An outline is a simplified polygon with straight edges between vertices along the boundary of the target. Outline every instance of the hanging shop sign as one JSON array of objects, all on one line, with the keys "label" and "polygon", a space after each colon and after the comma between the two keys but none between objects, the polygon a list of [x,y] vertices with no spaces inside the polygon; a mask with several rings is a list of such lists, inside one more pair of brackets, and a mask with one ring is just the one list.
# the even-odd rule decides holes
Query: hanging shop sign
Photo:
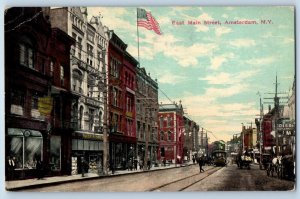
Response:
[{"label": "hanging shop sign", "polygon": [[53,101],[51,97],[49,96],[45,96],[47,97],[42,97],[38,99],[38,109],[40,113],[41,114],[45,116],[50,115],[52,110],[53,105]]}]

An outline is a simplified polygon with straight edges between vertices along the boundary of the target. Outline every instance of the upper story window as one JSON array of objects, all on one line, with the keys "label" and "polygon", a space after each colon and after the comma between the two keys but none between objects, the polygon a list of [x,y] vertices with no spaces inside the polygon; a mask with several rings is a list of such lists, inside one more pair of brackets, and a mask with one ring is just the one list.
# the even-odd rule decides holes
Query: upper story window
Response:
[{"label": "upper story window", "polygon": [[160,140],[164,140],[164,132],[162,130],[160,133]]},{"label": "upper story window", "polygon": [[161,117],[160,116],[159,121],[160,128],[163,128],[163,117]]},{"label": "upper story window", "polygon": [[167,118],[167,127],[171,127],[171,117],[169,115]]},{"label": "upper story window", "polygon": [[168,133],[168,140],[169,142],[171,140],[171,136],[172,134],[169,130]]},{"label": "upper story window", "polygon": [[90,33],[87,34],[87,38],[90,42],[94,42],[94,35]]},{"label": "upper story window", "polygon": [[50,61],[50,76],[53,76],[54,66],[54,62],[52,61]]},{"label": "upper story window", "polygon": [[119,69],[120,71],[120,62],[117,60],[113,58],[111,58],[110,65],[110,74],[115,77],[118,78],[119,78],[120,73]]},{"label": "upper story window", "polygon": [[19,48],[20,52],[19,63],[24,66],[31,68],[34,68],[34,52],[33,43],[28,37],[24,36],[25,37],[22,37],[19,43]]},{"label": "upper story window", "polygon": [[64,83],[64,67],[62,66],[60,66],[60,76],[61,84],[63,87]]},{"label": "upper story window", "polygon": [[17,89],[12,89],[10,95],[11,93],[11,107],[10,112],[13,114],[22,115],[24,114],[25,100],[25,92],[21,90]]}]

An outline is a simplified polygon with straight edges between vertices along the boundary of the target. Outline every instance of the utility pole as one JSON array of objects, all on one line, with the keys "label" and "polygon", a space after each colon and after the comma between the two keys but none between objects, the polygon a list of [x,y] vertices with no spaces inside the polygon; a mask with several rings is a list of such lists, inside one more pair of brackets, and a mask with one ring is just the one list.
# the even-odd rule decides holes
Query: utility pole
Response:
[{"label": "utility pole", "polygon": [[279,99],[277,95],[277,89],[278,85],[277,80],[277,73],[276,76],[275,91],[274,103],[275,109],[275,132],[276,148],[276,156],[280,155],[279,154],[279,153],[278,146],[279,148],[278,133],[277,126],[279,115]]},{"label": "utility pole", "polygon": [[104,63],[104,67],[103,76],[104,76],[103,83],[103,89],[104,107],[104,111],[103,118],[104,116],[103,131],[103,168],[104,175],[108,175],[108,167],[109,151],[108,132],[108,127],[109,123],[107,110],[108,102],[107,104],[108,86],[108,79],[105,67],[106,67],[105,61],[106,51],[104,51],[103,54]]},{"label": "utility pole", "polygon": [[260,159],[259,166],[260,164],[260,169],[262,169],[262,154],[263,138],[262,122],[263,116],[263,105],[262,105],[260,92],[258,92],[258,94],[260,97],[260,111],[259,126],[259,136],[260,134],[259,139],[260,139],[259,142]]}]

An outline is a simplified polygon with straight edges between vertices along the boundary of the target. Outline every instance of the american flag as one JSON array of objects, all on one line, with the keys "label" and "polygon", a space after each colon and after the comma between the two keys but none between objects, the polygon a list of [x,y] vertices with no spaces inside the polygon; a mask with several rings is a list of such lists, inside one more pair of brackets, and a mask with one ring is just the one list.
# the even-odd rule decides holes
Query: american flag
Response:
[{"label": "american flag", "polygon": [[155,19],[151,14],[152,13],[148,12],[144,9],[137,8],[137,26],[140,26],[145,28],[149,30],[153,30],[156,34],[161,35],[162,33],[159,26],[158,22]]}]

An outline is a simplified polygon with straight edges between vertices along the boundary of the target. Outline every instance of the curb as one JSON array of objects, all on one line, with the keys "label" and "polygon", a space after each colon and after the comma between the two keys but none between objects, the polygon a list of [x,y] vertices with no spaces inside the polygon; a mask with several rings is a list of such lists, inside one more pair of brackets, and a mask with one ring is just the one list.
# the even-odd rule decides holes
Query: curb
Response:
[{"label": "curb", "polygon": [[183,167],[191,166],[194,164],[190,164],[188,165],[173,167],[166,168],[153,170],[147,170],[138,172],[124,173],[109,175],[102,176],[84,177],[76,179],[64,180],[58,181],[48,182],[37,184],[31,184],[17,187],[13,187],[9,188],[5,187],[6,191],[19,191],[29,189],[40,188],[45,187],[51,185],[58,185],[66,183],[70,183],[80,181],[94,180],[97,179],[110,178],[122,176],[131,175],[135,175],[143,173],[151,172],[155,172],[163,170],[180,168]]}]

